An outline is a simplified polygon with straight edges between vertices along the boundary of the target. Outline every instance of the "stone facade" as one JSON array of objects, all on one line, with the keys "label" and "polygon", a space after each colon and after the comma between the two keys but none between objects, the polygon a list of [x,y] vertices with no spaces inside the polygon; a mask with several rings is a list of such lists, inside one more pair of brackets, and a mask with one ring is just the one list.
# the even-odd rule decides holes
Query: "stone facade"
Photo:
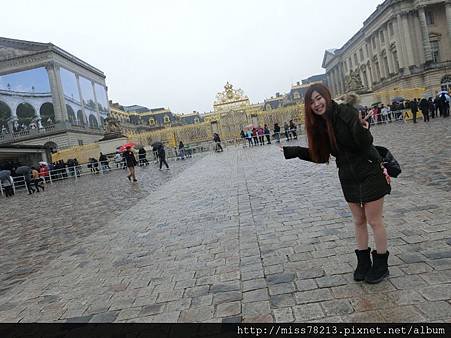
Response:
[{"label": "stone facade", "polygon": [[329,87],[334,97],[352,91],[362,93],[393,90],[404,88],[414,88],[423,87],[426,95],[433,96],[442,88],[446,90],[451,89],[451,83],[447,82],[447,75],[451,74],[451,0],[386,0],[365,20],[362,28],[339,49],[326,50],[323,60],[322,67],[326,69],[326,74]]}]

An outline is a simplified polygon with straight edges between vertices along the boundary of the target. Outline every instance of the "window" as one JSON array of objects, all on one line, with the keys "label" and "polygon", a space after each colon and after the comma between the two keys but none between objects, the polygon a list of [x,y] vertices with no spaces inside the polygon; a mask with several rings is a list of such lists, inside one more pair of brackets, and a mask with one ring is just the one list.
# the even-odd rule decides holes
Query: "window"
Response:
[{"label": "window", "polygon": [[392,51],[392,52],[394,63],[395,68],[394,71],[396,74],[399,70],[399,62],[398,58],[397,51],[396,49]]},{"label": "window", "polygon": [[348,61],[349,63],[349,68],[351,71],[353,67],[352,63],[352,59],[350,57]]},{"label": "window", "polygon": [[374,35],[372,38],[372,48],[375,49],[376,47],[376,38]]},{"label": "window", "polygon": [[359,51],[360,59],[362,62],[364,58],[364,56],[363,51],[361,47]]},{"label": "window", "polygon": [[368,44],[365,45],[366,53],[366,54],[369,59],[369,49]]},{"label": "window", "polygon": [[357,55],[358,54],[354,53],[354,62],[356,66],[358,63]]},{"label": "window", "polygon": [[381,30],[379,36],[380,34],[380,39],[381,43],[385,43],[384,34],[383,30]]},{"label": "window", "polygon": [[155,125],[155,119],[154,118],[150,118],[149,121],[149,125]]},{"label": "window", "polygon": [[434,19],[433,15],[431,11],[427,11],[425,12],[426,18],[426,23],[429,25],[433,25],[434,23]]},{"label": "window", "polygon": [[394,34],[393,24],[391,21],[388,26],[390,36],[393,36]]},{"label": "window", "polygon": [[166,115],[164,117],[164,123],[169,123],[170,122],[170,118]]},{"label": "window", "polygon": [[379,62],[377,61],[373,64],[375,65],[376,75],[377,80],[378,82],[381,78],[381,74],[380,71]]},{"label": "window", "polygon": [[83,140],[78,139],[78,145],[81,146],[83,145]]},{"label": "window", "polygon": [[431,41],[430,40],[432,56],[432,60],[435,64],[436,63],[440,62],[439,47],[439,41],[435,40]]},{"label": "window", "polygon": [[383,58],[383,63],[386,76],[389,77],[389,70],[388,59],[386,55]]},{"label": "window", "polygon": [[197,117],[194,118],[194,122],[195,124],[199,123],[199,118]]}]

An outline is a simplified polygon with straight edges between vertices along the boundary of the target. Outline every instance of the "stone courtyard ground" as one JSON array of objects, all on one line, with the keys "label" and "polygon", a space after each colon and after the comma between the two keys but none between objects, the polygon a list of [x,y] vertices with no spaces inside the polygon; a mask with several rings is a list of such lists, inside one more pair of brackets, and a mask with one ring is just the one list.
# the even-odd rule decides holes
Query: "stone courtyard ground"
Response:
[{"label": "stone courtyard ground", "polygon": [[297,160],[286,161],[276,145],[250,148],[230,147],[222,153],[212,153],[184,161],[170,162],[171,171],[158,171],[155,165],[138,170],[139,183],[129,183],[123,171],[52,185],[43,193],[32,195],[18,194],[12,199],[0,199],[0,322],[343,322],[451,322],[451,119],[439,118],[428,124],[395,123],[371,128],[377,145],[388,146],[400,163],[404,172],[392,184],[392,194],[385,199],[385,221],[389,235],[390,277],[380,284],[370,285],[352,280],[355,244],[351,215],[343,198],[335,165],[317,165]]}]

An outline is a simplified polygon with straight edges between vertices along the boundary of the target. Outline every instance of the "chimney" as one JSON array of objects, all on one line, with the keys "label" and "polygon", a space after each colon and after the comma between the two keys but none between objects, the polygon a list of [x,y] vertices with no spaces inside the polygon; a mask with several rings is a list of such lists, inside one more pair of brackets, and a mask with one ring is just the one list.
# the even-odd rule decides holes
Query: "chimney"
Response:
[{"label": "chimney", "polygon": [[297,83],[298,87],[300,84],[300,82],[298,80]]},{"label": "chimney", "polygon": [[279,97],[280,95],[280,93],[278,91],[276,94],[276,97]]}]

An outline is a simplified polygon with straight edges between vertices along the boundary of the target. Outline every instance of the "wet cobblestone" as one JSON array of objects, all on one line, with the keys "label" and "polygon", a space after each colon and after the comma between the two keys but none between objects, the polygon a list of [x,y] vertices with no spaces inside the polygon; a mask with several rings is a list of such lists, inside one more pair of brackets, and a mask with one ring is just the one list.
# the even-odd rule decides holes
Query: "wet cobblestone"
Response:
[{"label": "wet cobblestone", "polygon": [[351,215],[343,198],[335,165],[317,165],[296,160],[286,161],[275,145],[251,148],[230,147],[220,154],[214,153],[185,164],[175,163],[171,172],[160,172],[154,168],[141,169],[139,185],[131,185],[120,173],[89,179],[79,185],[55,185],[40,196],[17,196],[14,200],[2,201],[0,252],[2,287],[0,298],[0,321],[25,322],[41,321],[96,322],[100,321],[131,322],[199,321],[212,322],[262,321],[345,322],[450,321],[451,259],[450,255],[451,221],[451,119],[437,119],[428,124],[395,123],[371,128],[376,144],[388,147],[401,164],[404,173],[392,183],[392,193],[386,199],[384,218],[389,236],[390,278],[376,285],[353,282],[352,272],[356,263],[354,235]]}]

